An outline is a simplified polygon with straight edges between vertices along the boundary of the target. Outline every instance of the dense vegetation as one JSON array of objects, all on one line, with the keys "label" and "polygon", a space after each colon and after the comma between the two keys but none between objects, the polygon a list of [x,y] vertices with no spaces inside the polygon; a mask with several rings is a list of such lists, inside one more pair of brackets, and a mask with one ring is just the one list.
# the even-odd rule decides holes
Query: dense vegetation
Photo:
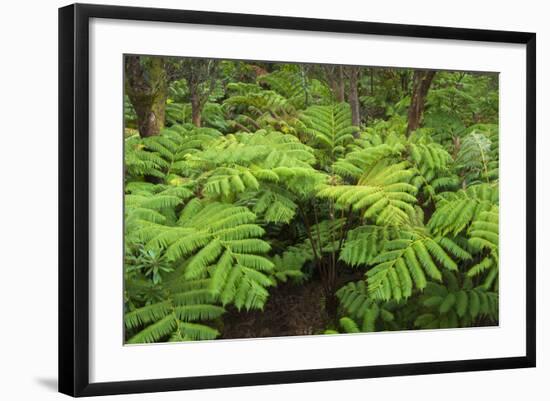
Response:
[{"label": "dense vegetation", "polygon": [[[260,336],[361,332],[498,325],[498,75],[492,74],[342,66],[286,64],[129,56],[125,60],[125,322],[127,343],[138,343]],[[306,329],[286,330],[261,327],[261,317],[296,320]],[[309,308],[318,320],[307,321],[311,313],[292,316],[298,308]],[[244,319],[252,323],[246,334],[235,329]]]}]

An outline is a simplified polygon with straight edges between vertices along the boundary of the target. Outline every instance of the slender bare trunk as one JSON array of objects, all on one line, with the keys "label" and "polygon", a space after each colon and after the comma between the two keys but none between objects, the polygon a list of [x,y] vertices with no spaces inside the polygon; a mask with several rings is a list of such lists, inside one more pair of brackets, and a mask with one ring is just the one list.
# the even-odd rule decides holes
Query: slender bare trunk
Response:
[{"label": "slender bare trunk", "polygon": [[192,123],[197,127],[201,127],[201,121],[202,105],[196,88],[193,88],[192,91],[191,101],[192,115]]},{"label": "slender bare trunk", "polygon": [[408,113],[408,117],[407,136],[408,136],[413,132],[420,127],[425,106],[425,100],[431,84],[435,75],[436,71],[426,71],[418,70],[414,72],[413,83],[413,90],[411,98],[411,102]]},{"label": "slender bare trunk", "polygon": [[351,109],[352,115],[352,124],[357,127],[359,127],[361,123],[360,106],[359,98],[358,93],[358,85],[359,67],[349,67],[349,83],[350,87],[349,92],[349,98],[348,98]]},{"label": "slender bare trunk", "polygon": [[342,66],[338,66],[338,70],[337,91],[338,89],[337,96],[337,101],[340,102],[344,102],[345,100],[345,88],[344,71],[344,67]]}]

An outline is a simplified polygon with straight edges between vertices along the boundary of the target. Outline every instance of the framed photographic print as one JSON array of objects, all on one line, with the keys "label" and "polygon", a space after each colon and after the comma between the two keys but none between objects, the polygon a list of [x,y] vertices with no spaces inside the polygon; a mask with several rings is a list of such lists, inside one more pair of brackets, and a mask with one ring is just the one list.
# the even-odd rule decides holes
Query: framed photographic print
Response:
[{"label": "framed photographic print", "polygon": [[535,33],[527,33],[254,15],[77,4],[59,9],[59,391],[74,396],[82,396],[533,367],[535,362]]}]

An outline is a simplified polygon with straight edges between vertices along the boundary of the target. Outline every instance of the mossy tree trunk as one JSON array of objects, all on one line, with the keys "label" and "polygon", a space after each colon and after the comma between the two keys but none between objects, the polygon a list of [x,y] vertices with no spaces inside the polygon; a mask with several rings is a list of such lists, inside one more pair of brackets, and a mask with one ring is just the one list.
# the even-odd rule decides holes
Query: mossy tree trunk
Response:
[{"label": "mossy tree trunk", "polygon": [[138,130],[141,137],[147,137],[157,135],[164,128],[165,116],[165,109],[168,87],[167,77],[164,65],[166,61],[161,57],[127,56],[125,60],[125,82],[126,92],[135,110],[137,117]]}]

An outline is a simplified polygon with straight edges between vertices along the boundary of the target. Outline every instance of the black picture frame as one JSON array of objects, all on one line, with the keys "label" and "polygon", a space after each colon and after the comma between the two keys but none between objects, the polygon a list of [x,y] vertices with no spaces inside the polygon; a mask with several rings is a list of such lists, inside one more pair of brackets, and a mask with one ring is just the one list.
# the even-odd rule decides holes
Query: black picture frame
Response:
[{"label": "black picture frame", "polygon": [[[59,391],[72,396],[84,396],[165,391],[351,379],[534,367],[536,362],[535,312],[536,224],[535,152],[536,90],[536,34],[532,33],[348,21],[194,11],[80,4],[59,8]],[[89,70],[89,22],[91,18],[150,21],[329,32],[522,44],[526,45],[526,149],[527,153],[526,202],[526,253],[526,355],[517,357],[403,364],[225,375],[94,383],[89,382],[89,230],[89,130]]]}]

